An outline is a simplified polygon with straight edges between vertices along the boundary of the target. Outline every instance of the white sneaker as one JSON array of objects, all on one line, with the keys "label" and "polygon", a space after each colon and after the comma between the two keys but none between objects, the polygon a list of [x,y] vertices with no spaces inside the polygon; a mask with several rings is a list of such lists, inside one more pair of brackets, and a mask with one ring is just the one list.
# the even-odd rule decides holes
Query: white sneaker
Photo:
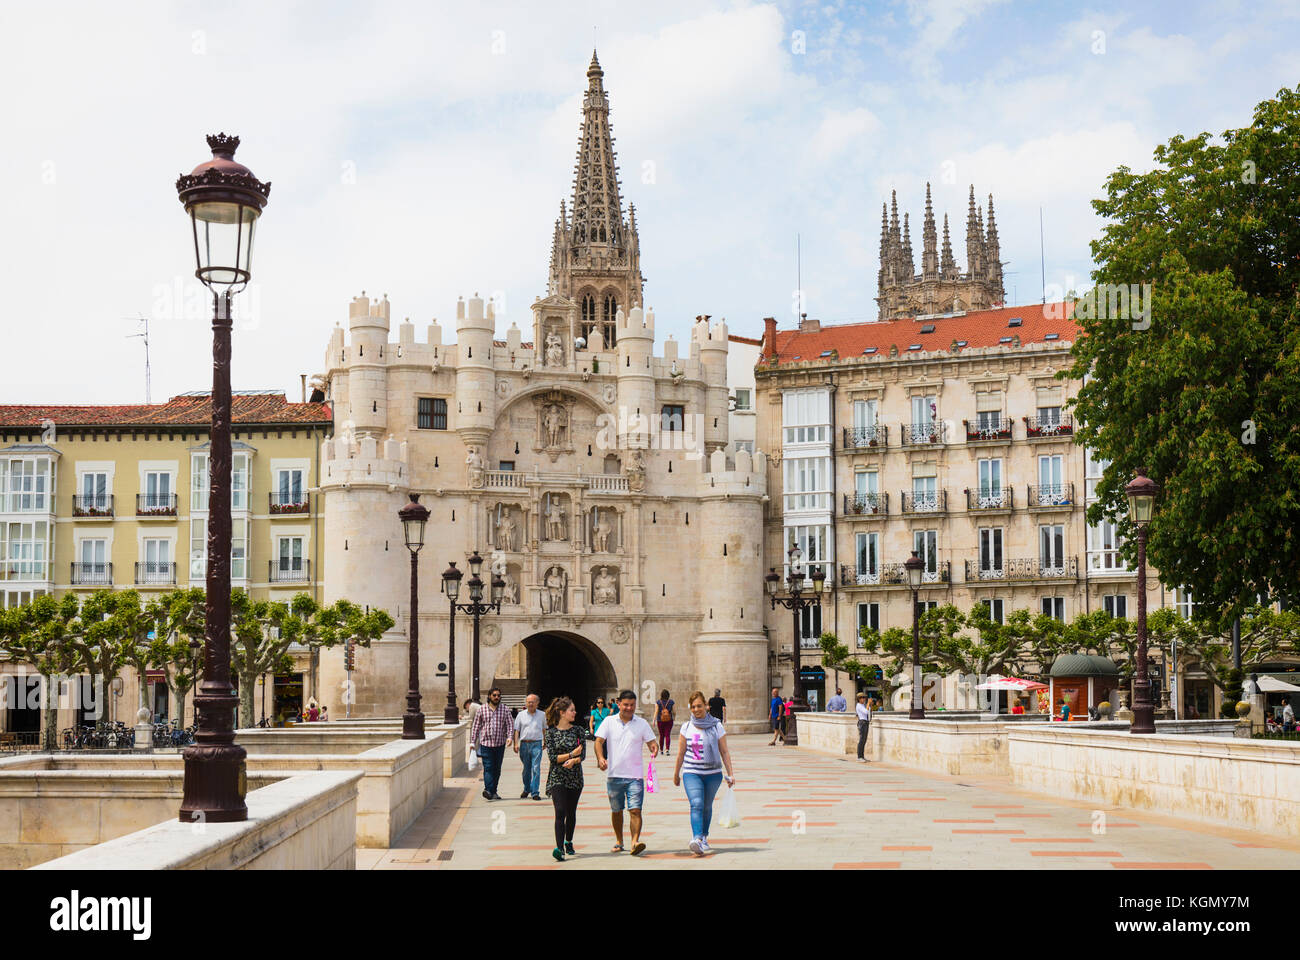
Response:
[{"label": "white sneaker", "polygon": [[689,845],[691,852],[697,856],[702,855],[706,846],[702,840],[703,839],[697,837],[692,839]]},{"label": "white sneaker", "polygon": [[707,838],[700,838],[698,843],[699,843],[700,852],[703,854],[710,854],[712,851],[708,843]]}]

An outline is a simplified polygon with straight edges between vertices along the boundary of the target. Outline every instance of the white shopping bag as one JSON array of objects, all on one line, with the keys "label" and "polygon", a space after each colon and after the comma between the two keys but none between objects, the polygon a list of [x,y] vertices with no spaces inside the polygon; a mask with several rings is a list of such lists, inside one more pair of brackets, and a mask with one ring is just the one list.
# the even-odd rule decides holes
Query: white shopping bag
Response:
[{"label": "white shopping bag", "polygon": [[476,748],[472,748],[468,760],[468,770],[472,772],[477,770],[479,766],[479,756]]},{"label": "white shopping bag", "polygon": [[724,828],[733,828],[741,824],[734,788],[728,788],[722,801],[720,814],[718,818],[718,825]]}]

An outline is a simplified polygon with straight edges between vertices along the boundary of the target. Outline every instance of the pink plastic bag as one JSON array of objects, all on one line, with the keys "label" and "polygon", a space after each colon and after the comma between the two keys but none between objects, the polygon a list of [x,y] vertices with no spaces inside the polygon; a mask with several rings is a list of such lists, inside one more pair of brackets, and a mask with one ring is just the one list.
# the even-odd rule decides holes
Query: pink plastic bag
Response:
[{"label": "pink plastic bag", "polygon": [[656,793],[656,782],[655,778],[653,760],[649,760],[647,766],[645,784],[646,793]]}]

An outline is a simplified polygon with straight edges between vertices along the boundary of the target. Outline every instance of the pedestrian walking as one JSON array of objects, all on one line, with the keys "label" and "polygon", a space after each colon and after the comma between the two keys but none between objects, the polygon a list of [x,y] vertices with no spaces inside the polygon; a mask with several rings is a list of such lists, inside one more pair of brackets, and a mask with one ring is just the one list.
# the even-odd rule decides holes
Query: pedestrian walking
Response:
[{"label": "pedestrian walking", "polygon": [[862,762],[869,762],[864,755],[869,732],[869,727],[871,716],[871,706],[865,693],[858,692],[856,708],[858,734],[857,759]]},{"label": "pedestrian walking", "polygon": [[697,690],[688,700],[691,716],[681,727],[678,757],[674,771],[674,785],[684,785],[689,802],[692,837],[688,847],[697,857],[712,853],[708,840],[714,798],[725,776],[729,787],[735,787],[731,759],[726,742],[726,733],[721,721],[709,713],[703,693]]},{"label": "pedestrian walking", "polygon": [[792,694],[786,697],[783,705],[781,722],[782,744],[788,746],[788,733],[794,706],[794,699]]},{"label": "pedestrian walking", "polygon": [[484,790],[482,795],[488,800],[500,800],[497,790],[505,748],[512,738],[513,722],[510,709],[502,703],[500,688],[493,687],[489,691],[488,702],[478,710],[471,725],[470,739],[482,761]]},{"label": "pedestrian walking", "polygon": [[769,713],[773,735],[768,746],[774,746],[779,736],[784,744],[784,728],[783,724],[784,706],[783,700],[779,695],[778,688],[772,688],[769,709]]},{"label": "pedestrian walking", "polygon": [[540,800],[540,771],[546,715],[538,709],[539,697],[535,694],[527,694],[525,708],[516,714],[513,724],[512,746],[515,753],[519,753],[523,768],[522,773],[524,789],[520,799],[531,797],[535,801]]},{"label": "pedestrian walking", "polygon": [[655,716],[659,737],[659,749],[665,752],[665,756],[670,755],[669,746],[675,719],[675,702],[670,697],[669,690],[663,689],[655,706]]},{"label": "pedestrian walking", "polygon": [[708,702],[709,713],[724,723],[726,719],[726,700],[722,698],[720,689],[715,688],[714,695]]},{"label": "pedestrian walking", "polygon": [[640,841],[644,792],[644,771],[642,767],[642,744],[648,744],[651,759],[658,753],[658,738],[647,722],[635,714],[637,699],[632,691],[624,690],[617,695],[618,714],[605,718],[596,732],[595,749],[599,768],[608,773],[606,787],[612,813],[611,821],[616,840],[612,852],[621,852],[625,849],[623,839],[623,810],[629,813],[632,855],[638,855],[645,850],[645,844]]},{"label": "pedestrian walking", "polygon": [[841,689],[837,687],[834,696],[828,701],[827,708],[827,712],[845,713],[847,710],[847,700],[843,695]]},{"label": "pedestrian walking", "polygon": [[595,702],[588,719],[588,731],[589,735],[588,739],[594,739],[595,732],[606,717],[611,715],[615,711],[611,708],[606,708],[606,703],[604,697],[598,697]]},{"label": "pedestrian walking", "polygon": [[557,697],[548,707],[545,714],[546,724],[544,746],[550,762],[546,790],[552,800],[555,813],[554,830],[556,845],[551,856],[562,862],[566,853],[571,856],[577,854],[572,843],[576,821],[576,812],[584,784],[581,762],[584,755],[584,746],[580,729],[575,724],[577,713],[575,704],[569,697]]}]

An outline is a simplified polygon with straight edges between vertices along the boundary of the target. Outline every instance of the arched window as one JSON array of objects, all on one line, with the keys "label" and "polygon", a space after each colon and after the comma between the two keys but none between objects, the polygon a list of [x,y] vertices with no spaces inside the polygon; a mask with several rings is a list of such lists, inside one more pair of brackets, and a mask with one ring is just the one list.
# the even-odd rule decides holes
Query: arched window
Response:
[{"label": "arched window", "polygon": [[594,347],[591,341],[592,332],[597,328],[596,303],[594,295],[590,293],[582,295],[580,313],[581,334],[587,344],[589,349]]},{"label": "arched window", "polygon": [[604,296],[602,321],[604,345],[606,349],[614,348],[616,341],[616,317],[618,308],[616,298],[613,293],[608,293]]}]

